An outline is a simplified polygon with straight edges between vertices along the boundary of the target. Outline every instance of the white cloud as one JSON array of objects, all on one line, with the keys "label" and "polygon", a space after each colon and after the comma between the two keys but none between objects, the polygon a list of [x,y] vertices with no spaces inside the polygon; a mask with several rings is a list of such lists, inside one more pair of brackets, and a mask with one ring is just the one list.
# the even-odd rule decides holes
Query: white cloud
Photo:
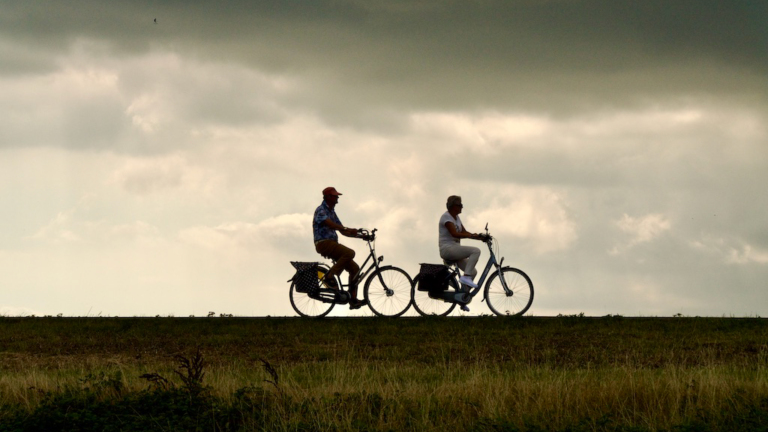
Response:
[{"label": "white cloud", "polygon": [[[146,245],[155,245],[164,240],[159,228],[143,220],[120,221],[112,215],[107,216],[102,214],[101,218],[93,219],[94,211],[93,206],[98,208],[105,204],[103,197],[93,194],[87,193],[80,198],[71,209],[58,211],[56,215],[26,239],[43,244],[49,244],[68,245],[75,249],[82,246],[101,247],[118,243],[140,243]],[[94,212],[98,214],[103,210],[99,209]]]},{"label": "white cloud", "polygon": [[219,174],[206,168],[190,164],[188,160],[179,154],[172,154],[164,156],[141,158],[129,158],[123,164],[113,175],[112,181],[116,183],[129,192],[139,195],[146,195],[169,189],[182,189],[187,192],[209,194],[215,189],[221,180]]},{"label": "white cloud", "polygon": [[492,152],[500,147],[530,145],[528,141],[542,136],[548,132],[552,126],[551,122],[545,118],[522,114],[506,114],[495,112],[475,114],[429,112],[411,114],[410,120],[411,127],[418,133],[445,140],[459,146],[469,146],[470,150],[475,151]]},{"label": "white cloud", "polygon": [[168,121],[167,114],[159,106],[159,97],[156,95],[144,94],[137,97],[131,102],[126,109],[126,114],[130,117],[132,124],[141,130],[142,132],[150,134],[156,132],[160,126]]},{"label": "white cloud", "polygon": [[565,203],[565,198],[562,193],[546,187],[508,187],[500,194],[502,198],[494,198],[486,208],[481,208],[467,217],[467,221],[471,229],[477,232],[481,231],[487,222],[491,233],[497,236],[510,236],[525,243],[528,249],[540,254],[568,249],[578,237],[577,225],[569,216]]},{"label": "white cloud", "polygon": [[548,119],[529,115],[503,115],[496,113],[478,118],[475,122],[477,128],[486,143],[493,143],[501,145],[521,144],[525,144],[528,139],[540,137],[550,131],[552,124]]},{"label": "white cloud", "polygon": [[665,232],[671,229],[671,223],[663,214],[650,214],[640,217],[632,217],[625,213],[620,219],[615,222],[616,226],[623,232],[629,236],[628,248],[637,244],[649,242],[655,239]]},{"label": "white cloud", "polygon": [[707,114],[700,109],[687,107],[678,109],[651,109],[636,111],[627,111],[602,115],[595,117],[581,120],[573,124],[574,128],[587,136],[642,134],[665,132],[676,129],[694,127],[707,119]]},{"label": "white cloud", "polygon": [[242,246],[243,236],[246,235],[250,236],[250,232],[255,231],[255,225],[243,223],[230,223],[214,227],[200,226],[183,229],[179,233],[180,241],[205,248],[223,252],[226,251],[231,251]]},{"label": "white cloud", "polygon": [[706,236],[701,239],[690,242],[691,247],[699,251],[707,254],[717,256],[723,262],[729,264],[741,265],[754,264],[768,264],[768,250],[757,246],[752,245],[736,239],[728,239],[721,237]]},{"label": "white cloud", "polygon": [[768,264],[768,250],[755,248],[747,243],[740,250],[736,249],[730,249],[728,261],[729,263],[738,264],[747,264],[751,263]]},{"label": "white cloud", "polygon": [[73,242],[81,240],[81,237],[73,232],[71,225],[72,216],[74,212],[74,210],[63,212],[59,212],[49,223],[42,227],[30,237],[31,239],[49,241],[56,243],[67,242]]},{"label": "white cloud", "polygon": [[75,209],[58,213],[49,223],[37,230],[29,239],[41,242],[57,244],[78,243],[86,242],[92,245],[102,245],[126,242],[140,242],[148,244],[155,244],[162,240],[162,235],[157,227],[140,220],[127,223],[115,224],[104,220],[94,221],[84,221],[77,218]]},{"label": "white cloud", "polygon": [[151,225],[143,221],[136,221],[131,223],[116,225],[111,228],[111,231],[113,235],[121,237],[132,237],[149,236],[157,234],[159,232],[158,228]]},{"label": "white cloud", "polygon": [[285,214],[265,219],[258,223],[251,223],[239,221],[223,223],[216,226],[197,226],[184,229],[179,232],[179,239],[186,243],[199,246],[216,252],[238,257],[244,259],[253,254],[267,254],[275,250],[285,250],[290,251],[297,241],[303,241],[310,242],[311,226],[311,214]]},{"label": "white cloud", "polygon": [[285,214],[272,217],[265,219],[256,225],[262,236],[269,238],[276,242],[280,242],[286,240],[304,239],[308,237],[308,232],[311,232],[312,215],[303,213],[296,213],[292,214]]},{"label": "white cloud", "polygon": [[425,195],[424,181],[427,174],[426,169],[428,162],[419,157],[415,154],[412,154],[407,157],[401,156],[395,156],[386,167],[386,176],[389,181],[388,188],[393,191],[397,191],[397,195],[407,199],[415,199],[417,200]]}]

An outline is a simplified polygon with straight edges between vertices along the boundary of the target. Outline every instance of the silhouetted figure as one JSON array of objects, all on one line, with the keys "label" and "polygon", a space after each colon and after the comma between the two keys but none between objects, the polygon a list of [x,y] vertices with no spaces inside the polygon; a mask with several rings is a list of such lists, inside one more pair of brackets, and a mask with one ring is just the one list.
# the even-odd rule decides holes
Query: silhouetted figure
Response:
[{"label": "silhouetted figure", "polygon": [[[473,280],[478,271],[475,268],[481,252],[479,248],[470,246],[462,246],[459,241],[463,238],[482,240],[484,238],[479,234],[470,233],[464,226],[459,216],[463,209],[463,205],[460,196],[450,196],[447,200],[446,206],[447,210],[441,217],[439,223],[439,247],[440,255],[444,260],[456,262],[464,273],[460,278],[460,283],[477,289],[477,285]],[[463,310],[468,310],[465,305],[461,305]]]},{"label": "silhouetted figure", "polygon": [[313,221],[313,232],[316,251],[321,255],[336,262],[325,276],[325,282],[333,289],[339,289],[333,276],[340,274],[345,269],[348,273],[349,279],[350,309],[358,309],[367,303],[363,300],[357,300],[357,287],[353,282],[359,271],[359,266],[354,262],[355,251],[338,243],[337,231],[348,237],[357,237],[357,229],[344,227],[335,212],[335,207],[341,194],[333,187],[328,187],[323,190],[323,203],[315,210]]},{"label": "silhouetted figure", "polygon": [[154,24],[157,24],[157,20],[155,17],[154,22]]}]

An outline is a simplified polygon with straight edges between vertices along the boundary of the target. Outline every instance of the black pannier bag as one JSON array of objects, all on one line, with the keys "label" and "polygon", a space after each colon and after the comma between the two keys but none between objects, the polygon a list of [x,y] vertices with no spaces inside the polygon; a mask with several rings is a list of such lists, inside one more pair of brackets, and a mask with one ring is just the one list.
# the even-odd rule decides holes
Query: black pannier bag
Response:
[{"label": "black pannier bag", "polygon": [[449,267],[441,264],[426,264],[422,263],[419,274],[419,282],[417,288],[418,291],[424,291],[429,292],[430,297],[439,297],[441,293],[448,288]]},{"label": "black pannier bag", "polygon": [[290,262],[296,269],[296,273],[292,279],[295,284],[297,293],[315,293],[320,289],[318,275],[318,262]]}]

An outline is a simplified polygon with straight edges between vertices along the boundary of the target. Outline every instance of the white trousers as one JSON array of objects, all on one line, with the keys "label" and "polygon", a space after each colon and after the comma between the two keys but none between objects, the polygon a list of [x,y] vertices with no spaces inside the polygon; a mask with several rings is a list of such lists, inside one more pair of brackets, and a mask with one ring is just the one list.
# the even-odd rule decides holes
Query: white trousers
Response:
[{"label": "white trousers", "polygon": [[455,244],[449,244],[440,246],[440,256],[445,260],[452,261],[456,261],[460,269],[468,276],[473,277],[477,274],[476,265],[480,256],[481,252],[480,248],[469,246],[463,246],[457,243]]}]

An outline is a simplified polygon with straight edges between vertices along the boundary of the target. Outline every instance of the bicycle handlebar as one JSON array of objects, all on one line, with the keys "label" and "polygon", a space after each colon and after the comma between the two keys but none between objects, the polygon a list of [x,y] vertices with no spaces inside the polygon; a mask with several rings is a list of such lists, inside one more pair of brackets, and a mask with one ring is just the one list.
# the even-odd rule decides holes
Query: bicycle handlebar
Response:
[{"label": "bicycle handlebar", "polygon": [[485,234],[481,234],[480,236],[482,241],[486,243],[490,243],[493,239],[494,238],[490,235],[488,227],[488,223],[486,223],[484,230],[485,230]]},{"label": "bicycle handlebar", "polygon": [[358,233],[357,237],[366,241],[370,242],[375,240],[375,234],[377,230],[376,228],[369,232],[368,230],[361,228],[357,229]]}]

